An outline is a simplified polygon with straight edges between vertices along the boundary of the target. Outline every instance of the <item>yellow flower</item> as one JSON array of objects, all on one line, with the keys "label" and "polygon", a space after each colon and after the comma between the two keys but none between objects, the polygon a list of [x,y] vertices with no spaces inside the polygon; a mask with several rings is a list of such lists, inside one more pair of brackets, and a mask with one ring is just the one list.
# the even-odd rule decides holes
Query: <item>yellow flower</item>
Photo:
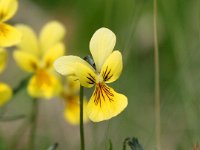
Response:
[{"label": "yellow flower", "polygon": [[124,110],[128,103],[127,97],[114,91],[115,90],[110,87],[105,83],[111,83],[118,79],[122,71],[122,54],[118,51],[113,51],[116,41],[116,37],[114,33],[110,30],[106,28],[101,28],[96,31],[91,39],[90,44],[90,51],[93,57],[96,66],[95,69],[89,64],[84,60],[79,57],[75,56],[65,56],[58,58],[55,62],[54,67],[60,74],[65,75],[73,74],[77,76],[82,86],[89,88],[96,84],[95,89],[91,98],[87,106],[87,114],[92,121],[97,122],[109,119],[117,115]]},{"label": "yellow flower", "polygon": [[0,74],[5,68],[6,63],[7,61],[7,53],[5,49],[1,48],[0,49]]},{"label": "yellow flower", "polygon": [[18,1],[16,0],[0,0],[0,46],[3,47],[11,46],[20,42],[21,34],[18,30],[11,26],[5,23],[3,23],[13,17],[17,10],[18,6]]},{"label": "yellow flower", "polygon": [[0,106],[3,106],[7,101],[8,103],[8,101],[12,96],[12,91],[10,87],[6,84],[4,83],[0,83]]},{"label": "yellow flower", "polygon": [[17,27],[23,34],[21,42],[17,46],[18,49],[14,51],[13,55],[15,60],[21,69],[25,71],[30,73],[34,73],[28,84],[28,91],[31,96],[41,98],[46,98],[48,99],[58,94],[60,90],[61,86],[58,78],[55,73],[53,69],[53,61],[64,54],[65,45],[61,42],[65,34],[65,29],[60,23],[56,21],[52,21],[45,25],[42,30],[38,39],[35,34],[31,28],[25,25],[17,25]]},{"label": "yellow flower", "polygon": [[[10,87],[4,83],[0,82],[0,106],[3,106],[12,96],[12,91]],[[1,48],[0,49],[0,74],[5,68],[5,67],[7,59],[7,53],[5,49]]]},{"label": "yellow flower", "polygon": [[[79,97],[80,83],[77,77],[75,76],[67,76],[67,82],[64,87],[63,96],[64,99],[66,104],[64,115],[67,121],[74,125],[78,125],[80,122],[80,104]],[[83,111],[84,109],[83,117],[83,121],[86,122],[88,121],[88,118],[85,109],[86,111],[86,108],[87,102],[85,98],[83,101]]]}]

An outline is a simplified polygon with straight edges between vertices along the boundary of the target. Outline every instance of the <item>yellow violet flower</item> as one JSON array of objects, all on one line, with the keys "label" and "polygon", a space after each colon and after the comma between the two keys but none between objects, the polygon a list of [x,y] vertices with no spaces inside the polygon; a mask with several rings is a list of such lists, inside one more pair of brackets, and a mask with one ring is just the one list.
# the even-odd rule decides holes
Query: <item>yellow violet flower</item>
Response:
[{"label": "yellow violet flower", "polygon": [[102,120],[107,120],[117,115],[124,110],[128,103],[127,97],[114,91],[115,90],[110,87],[105,83],[111,83],[118,79],[122,71],[122,54],[118,51],[113,51],[116,41],[116,37],[114,33],[110,30],[106,28],[101,28],[95,32],[91,39],[90,44],[90,51],[93,57],[96,66],[96,70],[88,63],[84,60],[77,56],[65,56],[61,57],[55,61],[54,67],[60,74],[65,75],[73,74],[77,76],[82,86],[89,88],[96,84],[95,89],[92,96],[89,101],[87,105],[87,114],[90,119],[95,122],[104,121]]},{"label": "yellow violet flower", "polygon": [[8,101],[12,96],[12,90],[11,89],[7,84],[0,82],[0,106],[3,106],[7,101],[8,103]]},{"label": "yellow violet flower", "polygon": [[17,10],[18,6],[18,1],[16,0],[0,0],[0,46],[3,47],[11,46],[20,42],[21,34],[18,30],[11,26],[5,23],[5,21],[6,21],[13,17]]},{"label": "yellow violet flower", "polygon": [[[7,101],[8,103],[8,101],[12,96],[12,91],[11,89],[7,84],[0,82],[0,106],[3,106]],[[0,49],[0,73],[4,70],[6,65],[7,59],[7,51],[5,49],[1,48]]]},{"label": "yellow violet flower", "polygon": [[[64,115],[66,120],[70,123],[74,125],[78,125],[80,122],[80,101],[79,97],[80,83],[77,77],[75,76],[67,76],[67,83],[66,83],[64,88],[63,97],[65,101],[66,106],[65,108]],[[83,120],[85,123],[89,120],[88,119],[85,109],[86,111],[86,107],[87,103],[86,99],[84,99],[83,104],[84,113],[83,114]]]},{"label": "yellow violet flower", "polygon": [[55,74],[53,67],[53,61],[64,54],[65,45],[61,42],[65,34],[65,29],[58,21],[53,21],[46,24],[43,28],[40,33],[39,38],[37,38],[35,34],[31,28],[25,25],[17,25],[17,27],[23,34],[21,42],[17,46],[17,50],[15,50],[13,54],[15,60],[21,69],[25,71],[33,74],[33,75],[29,82],[28,86],[28,90],[29,94],[33,97],[42,98],[46,98],[48,99],[58,94],[60,91],[61,86],[58,78]]},{"label": "yellow violet flower", "polygon": [[1,48],[0,49],[0,74],[5,68],[6,63],[7,61],[7,53],[5,49]]}]

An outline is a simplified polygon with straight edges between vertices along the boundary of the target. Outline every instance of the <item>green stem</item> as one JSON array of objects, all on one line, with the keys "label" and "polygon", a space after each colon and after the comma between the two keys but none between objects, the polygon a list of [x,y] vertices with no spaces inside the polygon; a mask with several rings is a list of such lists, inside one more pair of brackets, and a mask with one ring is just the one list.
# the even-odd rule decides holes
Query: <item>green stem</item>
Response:
[{"label": "green stem", "polygon": [[153,11],[154,9],[153,16],[154,16],[153,19],[154,41],[154,57],[155,73],[155,114],[156,136],[156,146],[157,150],[161,150],[161,140],[160,142],[161,136],[160,138],[161,134],[160,117],[160,83],[159,66],[159,49],[158,45],[157,28],[157,0],[153,0]]},{"label": "green stem", "polygon": [[30,78],[30,76],[28,76],[22,80],[19,84],[18,86],[13,89],[13,95],[15,95],[22,89],[26,87],[28,82]]},{"label": "green stem", "polygon": [[38,99],[33,99],[33,104],[31,116],[30,120],[31,126],[30,137],[29,150],[35,150],[35,139],[36,133],[37,121],[38,107]]},{"label": "green stem", "polygon": [[81,146],[81,150],[85,150],[84,137],[84,133],[83,118],[83,96],[84,90],[83,86],[80,86],[80,134]]}]

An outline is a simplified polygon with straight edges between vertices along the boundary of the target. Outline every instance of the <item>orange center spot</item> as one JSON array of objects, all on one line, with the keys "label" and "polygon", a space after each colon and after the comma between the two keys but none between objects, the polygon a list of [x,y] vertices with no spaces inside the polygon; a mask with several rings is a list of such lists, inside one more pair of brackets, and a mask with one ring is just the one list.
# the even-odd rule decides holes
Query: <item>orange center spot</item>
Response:
[{"label": "orange center spot", "polygon": [[36,82],[37,86],[42,88],[43,87],[47,87],[51,85],[52,83],[51,79],[49,75],[46,71],[42,70],[39,70],[36,75]]}]

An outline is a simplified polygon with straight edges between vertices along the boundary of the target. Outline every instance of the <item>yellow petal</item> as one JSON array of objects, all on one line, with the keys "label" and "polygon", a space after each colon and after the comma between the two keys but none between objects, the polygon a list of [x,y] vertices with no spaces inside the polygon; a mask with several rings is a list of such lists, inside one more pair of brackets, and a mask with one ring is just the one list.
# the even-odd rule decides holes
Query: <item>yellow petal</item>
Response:
[{"label": "yellow petal", "polygon": [[56,59],[64,55],[64,51],[65,47],[64,44],[60,43],[57,43],[57,44],[52,47],[52,48],[47,51],[46,52],[44,55],[43,61],[45,65],[44,64],[45,68],[49,68],[53,67],[53,64]]},{"label": "yellow petal", "polygon": [[14,13],[15,14],[18,7],[18,1],[16,0],[0,0],[0,21],[2,22],[6,21],[12,17],[13,17]]},{"label": "yellow petal", "polygon": [[11,26],[3,23],[0,23],[0,45],[1,47],[5,47],[12,46],[20,42],[21,38],[21,34],[18,30]]},{"label": "yellow petal", "polygon": [[54,67],[57,72],[63,75],[75,75],[76,67],[75,69],[76,65],[75,65],[76,63],[74,62],[81,61],[83,60],[79,57],[70,55],[68,56],[63,56],[57,59],[54,63]]},{"label": "yellow petal", "polygon": [[26,52],[31,53],[31,54],[39,56],[39,52],[38,41],[36,36],[33,30],[29,27],[25,25],[21,24],[20,24],[15,27],[22,33],[22,37],[21,42],[17,45],[18,49],[19,49]]},{"label": "yellow petal", "polygon": [[84,63],[79,63],[81,62],[77,63],[76,64],[76,72],[75,72],[77,77],[78,77],[79,80],[81,85],[88,88],[92,87],[97,81],[97,75],[96,75],[94,70],[86,61],[85,65]]},{"label": "yellow petal", "polygon": [[122,65],[122,56],[120,52],[118,51],[114,51],[107,59],[104,64],[101,71],[101,75],[106,83],[110,83],[118,79],[122,71],[123,66]]},{"label": "yellow petal", "polygon": [[116,41],[116,37],[114,33],[110,30],[106,28],[101,28],[97,30],[92,37],[90,43],[90,50],[93,57],[94,61],[96,65],[97,70],[99,73],[104,62],[111,53],[113,51]]},{"label": "yellow petal", "polygon": [[1,48],[0,49],[0,74],[5,68],[6,63],[7,61],[7,53],[5,49]]},{"label": "yellow petal", "polygon": [[54,66],[57,72],[58,72],[63,75],[76,75],[78,78],[82,86],[88,87],[92,87],[96,81],[96,77],[97,78],[94,70],[87,62],[79,57],[75,56],[62,56],[55,61]]},{"label": "yellow petal", "polygon": [[[64,101],[66,101],[66,106],[64,114],[66,120],[70,123],[74,125],[78,125],[80,122],[80,109],[79,96],[72,96],[74,97],[70,97]],[[87,101],[84,98],[83,105],[83,120],[85,124],[88,120],[88,118],[85,110],[86,110]]]},{"label": "yellow petal", "polygon": [[10,87],[6,84],[2,83],[0,83],[0,106],[2,106],[11,99],[12,95],[12,91]]},{"label": "yellow petal", "polygon": [[15,50],[13,54],[13,56],[16,62],[22,70],[29,72],[33,72],[36,71],[39,65],[39,61],[35,55],[32,55],[28,53],[18,50]]},{"label": "yellow petal", "polygon": [[61,90],[61,85],[59,80],[55,75],[48,73],[44,71],[40,71],[35,75],[33,76],[29,82],[28,87],[28,91],[29,93],[32,97],[41,98],[49,99],[53,97],[53,96],[57,96]]},{"label": "yellow petal", "polygon": [[87,106],[87,114],[89,118],[90,119],[95,122],[97,122],[110,119],[110,118],[114,117],[123,111],[126,107],[128,103],[127,98],[127,97],[114,91],[112,88],[102,83],[103,84],[97,84],[94,92]]},{"label": "yellow petal", "polygon": [[61,41],[64,37],[65,33],[66,33],[65,28],[62,24],[56,21],[51,21],[53,22],[50,22],[44,26],[41,32],[40,36],[40,40],[42,49],[44,52],[56,44],[56,43],[61,42]]}]

